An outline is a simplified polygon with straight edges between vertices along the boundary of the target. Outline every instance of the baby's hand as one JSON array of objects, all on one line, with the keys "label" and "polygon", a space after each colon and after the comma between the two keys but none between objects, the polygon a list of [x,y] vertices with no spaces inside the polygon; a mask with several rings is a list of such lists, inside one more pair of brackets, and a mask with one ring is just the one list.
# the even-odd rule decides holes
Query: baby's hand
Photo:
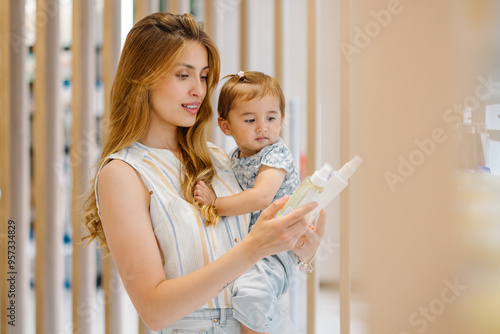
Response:
[{"label": "baby's hand", "polygon": [[202,205],[213,205],[215,204],[216,196],[214,192],[202,181],[199,181],[195,186],[194,193],[194,197],[195,201]]}]

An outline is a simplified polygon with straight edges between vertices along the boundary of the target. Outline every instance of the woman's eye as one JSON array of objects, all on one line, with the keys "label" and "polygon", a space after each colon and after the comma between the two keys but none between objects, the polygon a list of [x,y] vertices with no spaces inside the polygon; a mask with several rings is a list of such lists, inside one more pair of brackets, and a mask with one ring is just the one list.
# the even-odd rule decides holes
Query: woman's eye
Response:
[{"label": "woman's eye", "polygon": [[185,74],[178,74],[177,76],[181,79],[185,79],[189,77],[189,75]]},{"label": "woman's eye", "polygon": [[206,81],[208,78],[208,76],[202,76],[199,78],[203,81]]}]

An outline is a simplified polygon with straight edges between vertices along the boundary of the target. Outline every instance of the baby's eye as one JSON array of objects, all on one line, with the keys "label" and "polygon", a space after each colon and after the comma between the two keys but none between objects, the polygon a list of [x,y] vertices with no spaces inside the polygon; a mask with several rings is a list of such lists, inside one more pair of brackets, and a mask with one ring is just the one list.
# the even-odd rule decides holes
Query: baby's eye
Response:
[{"label": "baby's eye", "polygon": [[276,120],[276,117],[272,116],[267,118],[268,121],[272,121]]},{"label": "baby's eye", "polygon": [[248,123],[252,123],[256,120],[254,119],[246,119],[245,122]]}]

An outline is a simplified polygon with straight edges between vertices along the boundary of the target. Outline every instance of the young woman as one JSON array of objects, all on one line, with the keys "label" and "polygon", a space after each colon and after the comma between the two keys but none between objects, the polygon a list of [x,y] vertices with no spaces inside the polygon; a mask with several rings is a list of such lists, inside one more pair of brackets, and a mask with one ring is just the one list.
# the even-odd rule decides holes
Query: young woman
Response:
[{"label": "young woman", "polygon": [[[229,196],[240,191],[226,154],[220,149],[206,141],[205,132],[212,115],[210,98],[219,76],[219,55],[214,44],[191,15],[174,15],[166,13],[155,13],[139,21],[130,32],[124,46],[111,93],[111,110],[109,126],[94,187],[87,198],[85,222],[90,240],[97,239],[106,254],[111,254],[128,294],[141,317],[152,330],[173,333],[213,331],[216,326],[219,333],[240,333],[240,324],[231,315],[231,283],[253,265],[266,256],[291,249],[302,259],[314,256],[324,232],[325,217],[322,213],[317,230],[310,229],[304,216],[314,208],[312,203],[280,218],[273,218],[278,209],[286,202],[286,197],[276,201],[263,211],[251,232],[247,236],[248,216],[225,217],[216,223],[209,219],[205,220],[194,200],[194,185],[201,180],[212,188],[218,196]],[[206,213],[214,209],[204,206]]]}]

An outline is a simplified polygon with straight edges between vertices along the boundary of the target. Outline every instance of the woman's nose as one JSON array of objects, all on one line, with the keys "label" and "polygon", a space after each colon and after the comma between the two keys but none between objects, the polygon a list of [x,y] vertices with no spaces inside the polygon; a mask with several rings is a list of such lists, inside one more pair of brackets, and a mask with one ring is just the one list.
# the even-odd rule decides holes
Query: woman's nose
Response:
[{"label": "woman's nose", "polygon": [[200,79],[195,79],[193,85],[191,89],[191,95],[201,97],[199,96],[203,97],[205,93],[205,82]]}]

